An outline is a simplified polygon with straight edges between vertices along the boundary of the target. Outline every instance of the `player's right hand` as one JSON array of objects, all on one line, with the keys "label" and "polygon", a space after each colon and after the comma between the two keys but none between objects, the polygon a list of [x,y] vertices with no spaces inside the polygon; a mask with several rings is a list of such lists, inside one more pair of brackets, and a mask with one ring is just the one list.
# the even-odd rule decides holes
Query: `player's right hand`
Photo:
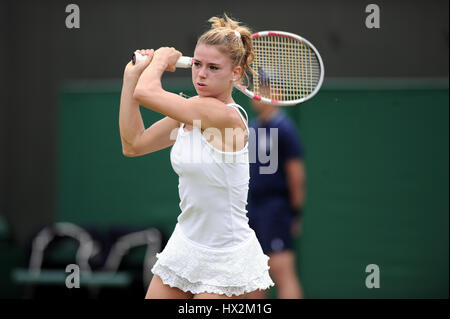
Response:
[{"label": "player's right hand", "polygon": [[126,65],[124,73],[124,78],[135,78],[133,79],[139,78],[139,77],[152,60],[153,59],[154,51],[153,49],[147,49],[143,50],[137,50],[135,51],[142,55],[147,57],[145,60],[139,63],[133,64],[131,60],[127,65]]}]

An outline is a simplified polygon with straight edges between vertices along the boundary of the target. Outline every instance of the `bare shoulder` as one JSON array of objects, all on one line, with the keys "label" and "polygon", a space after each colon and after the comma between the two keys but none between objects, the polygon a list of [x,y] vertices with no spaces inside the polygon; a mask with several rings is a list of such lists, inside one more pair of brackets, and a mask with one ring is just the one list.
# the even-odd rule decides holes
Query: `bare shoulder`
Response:
[{"label": "bare shoulder", "polygon": [[220,107],[225,108],[226,106],[226,104],[217,99],[213,97],[207,97],[195,96],[188,99],[192,103],[204,105],[210,107]]},{"label": "bare shoulder", "polygon": [[[245,131],[246,131],[246,124],[248,125],[247,121],[244,116],[243,118],[241,115],[242,114],[238,107],[231,106],[226,107],[229,109],[230,115],[231,120],[232,118],[232,122],[231,124],[233,128],[240,128]],[[245,125],[244,123],[245,121]]]},{"label": "bare shoulder", "polygon": [[211,97],[198,97],[194,98],[190,98],[189,101],[194,111],[193,113],[196,117],[195,118],[202,119],[202,128],[213,127],[221,128],[230,127],[234,122],[234,111],[228,106],[223,102],[215,98]]}]

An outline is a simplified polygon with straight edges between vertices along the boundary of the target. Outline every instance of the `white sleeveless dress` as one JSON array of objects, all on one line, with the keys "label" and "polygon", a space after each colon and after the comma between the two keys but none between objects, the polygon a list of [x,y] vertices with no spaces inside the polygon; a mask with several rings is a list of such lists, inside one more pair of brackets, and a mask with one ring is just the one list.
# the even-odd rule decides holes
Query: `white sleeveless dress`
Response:
[{"label": "white sleeveless dress", "polygon": [[[179,128],[176,141],[171,150],[170,156],[173,169],[179,176],[180,213],[175,229],[163,251],[156,255],[158,259],[152,269],[153,274],[157,274],[165,284],[196,294],[205,292],[228,295],[240,295],[259,289],[264,290],[274,285],[269,275],[268,257],[264,254],[253,230],[249,227],[246,208],[249,180],[249,166],[248,141],[243,149],[236,152],[223,152],[210,144],[194,121],[193,129],[185,132],[183,123]],[[247,116],[244,109],[235,103],[226,105],[241,108]],[[241,113],[236,109],[247,127],[248,128]]]}]

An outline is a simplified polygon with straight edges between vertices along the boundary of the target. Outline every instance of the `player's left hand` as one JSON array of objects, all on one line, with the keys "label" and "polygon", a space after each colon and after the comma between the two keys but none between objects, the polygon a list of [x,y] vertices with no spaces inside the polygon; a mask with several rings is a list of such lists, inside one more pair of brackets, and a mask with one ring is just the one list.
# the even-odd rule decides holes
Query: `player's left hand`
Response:
[{"label": "player's left hand", "polygon": [[125,79],[130,78],[135,79],[139,78],[142,73],[152,60],[154,55],[154,50],[152,49],[146,49],[144,50],[137,50],[138,53],[144,56],[146,56],[146,59],[140,63],[133,64],[131,61],[126,65],[124,73],[124,77]]}]

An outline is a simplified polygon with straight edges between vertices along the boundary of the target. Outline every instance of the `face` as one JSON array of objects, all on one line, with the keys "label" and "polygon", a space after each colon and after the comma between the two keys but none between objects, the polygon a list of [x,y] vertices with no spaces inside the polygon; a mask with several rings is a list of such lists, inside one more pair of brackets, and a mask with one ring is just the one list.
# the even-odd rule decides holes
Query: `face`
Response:
[{"label": "face", "polygon": [[199,96],[217,97],[218,98],[223,97],[225,98],[231,94],[234,79],[238,79],[240,74],[241,66],[233,67],[231,60],[227,55],[218,50],[215,46],[200,44],[196,47],[194,54],[192,70],[192,80],[195,88]]}]

